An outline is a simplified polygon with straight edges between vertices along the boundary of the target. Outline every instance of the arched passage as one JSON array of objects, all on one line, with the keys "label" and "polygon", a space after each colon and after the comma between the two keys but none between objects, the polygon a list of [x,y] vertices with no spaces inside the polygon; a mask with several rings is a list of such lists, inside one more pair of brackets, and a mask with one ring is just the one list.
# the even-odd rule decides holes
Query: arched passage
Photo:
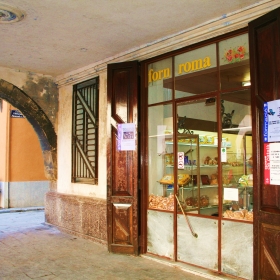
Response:
[{"label": "arched passage", "polygon": [[14,85],[4,80],[0,79],[0,98],[7,101],[12,105],[20,110],[33,127],[35,131],[38,136],[42,151],[44,160],[45,173],[48,180],[52,181],[56,181],[57,177],[57,137],[54,128],[52,124],[44,112],[36,102],[20,89]]}]

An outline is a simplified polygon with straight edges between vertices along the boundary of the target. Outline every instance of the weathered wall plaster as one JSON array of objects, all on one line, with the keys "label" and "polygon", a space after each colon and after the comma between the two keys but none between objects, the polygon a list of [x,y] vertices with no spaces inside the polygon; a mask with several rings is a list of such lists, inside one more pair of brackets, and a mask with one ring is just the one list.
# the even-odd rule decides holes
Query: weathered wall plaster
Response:
[{"label": "weathered wall plaster", "polygon": [[7,80],[0,79],[0,98],[5,100],[17,108],[22,112],[25,117],[33,127],[37,134],[43,154],[44,161],[45,173],[47,179],[52,180],[56,180],[57,176],[57,152],[56,154],[57,146],[57,137],[54,128],[52,124],[44,112],[32,98],[25,93],[20,89],[13,84],[6,81]]},{"label": "weathered wall plaster", "polygon": [[0,67],[0,78],[14,85],[22,90],[29,96],[41,107],[52,123],[57,132],[56,126],[57,127],[56,123],[58,110],[58,90],[53,77],[29,72],[20,71],[8,68]]}]

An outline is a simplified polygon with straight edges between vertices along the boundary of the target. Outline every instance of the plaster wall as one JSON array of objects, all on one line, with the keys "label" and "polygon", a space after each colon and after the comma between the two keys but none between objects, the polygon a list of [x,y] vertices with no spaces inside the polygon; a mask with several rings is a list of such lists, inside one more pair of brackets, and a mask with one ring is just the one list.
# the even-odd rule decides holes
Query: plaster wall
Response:
[{"label": "plaster wall", "polygon": [[7,181],[7,175],[8,177],[7,171],[8,171],[6,167],[8,163],[7,160],[8,160],[8,156],[7,154],[9,150],[9,143],[7,140],[9,136],[9,124],[8,119],[9,121],[9,116],[8,114],[10,105],[6,102],[2,102],[2,111],[0,111],[0,125],[1,129],[0,144],[0,181]]},{"label": "plaster wall", "polygon": [[105,199],[107,194],[106,182],[107,178],[106,151],[107,136],[106,132],[107,114],[107,72],[103,72],[99,74],[99,142],[98,147],[99,151],[98,158],[98,184],[96,185],[76,183],[71,183],[71,151],[72,129],[72,97],[73,87],[72,85],[64,86],[59,89],[59,103],[58,126],[58,169],[57,192],[67,194],[78,195],[86,197],[100,198]]},{"label": "plaster wall", "polygon": [[26,81],[27,77],[27,72],[17,70],[3,67],[0,67],[0,78],[8,82],[13,84],[19,88],[22,88],[24,85]]}]

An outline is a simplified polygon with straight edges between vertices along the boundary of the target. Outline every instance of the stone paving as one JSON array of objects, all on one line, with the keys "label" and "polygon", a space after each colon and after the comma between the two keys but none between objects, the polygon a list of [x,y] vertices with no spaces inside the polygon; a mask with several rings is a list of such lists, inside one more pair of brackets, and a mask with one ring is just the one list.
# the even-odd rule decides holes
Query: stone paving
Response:
[{"label": "stone paving", "polygon": [[192,280],[215,279],[223,279],[218,277],[204,275],[199,273],[193,274],[172,266],[166,265],[148,258],[114,254],[110,254],[105,246],[97,244],[93,242],[61,232],[57,229],[44,223],[44,211],[40,210],[38,211],[0,213],[0,280],[9,279],[9,280],[18,279],[22,280],[29,279],[79,279],[139,279],[143,280],[148,279],[188,279]]}]

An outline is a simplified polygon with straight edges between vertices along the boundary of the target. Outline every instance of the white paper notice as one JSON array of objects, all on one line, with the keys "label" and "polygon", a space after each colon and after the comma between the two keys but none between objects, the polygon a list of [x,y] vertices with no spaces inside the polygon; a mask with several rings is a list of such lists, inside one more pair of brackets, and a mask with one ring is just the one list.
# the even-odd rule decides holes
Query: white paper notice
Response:
[{"label": "white paper notice", "polygon": [[239,200],[238,195],[238,189],[236,188],[224,188],[224,200],[230,200],[237,201]]},{"label": "white paper notice", "polygon": [[263,130],[264,142],[276,142],[280,141],[280,100],[276,100],[264,103],[264,121]]},{"label": "white paper notice", "polygon": [[264,171],[264,183],[269,185],[280,185],[280,171],[279,173],[280,167],[280,143],[264,143]]},{"label": "white paper notice", "polygon": [[133,123],[125,123],[123,124],[118,124],[118,150],[121,151],[134,151],[136,147],[135,140],[135,124]]}]

